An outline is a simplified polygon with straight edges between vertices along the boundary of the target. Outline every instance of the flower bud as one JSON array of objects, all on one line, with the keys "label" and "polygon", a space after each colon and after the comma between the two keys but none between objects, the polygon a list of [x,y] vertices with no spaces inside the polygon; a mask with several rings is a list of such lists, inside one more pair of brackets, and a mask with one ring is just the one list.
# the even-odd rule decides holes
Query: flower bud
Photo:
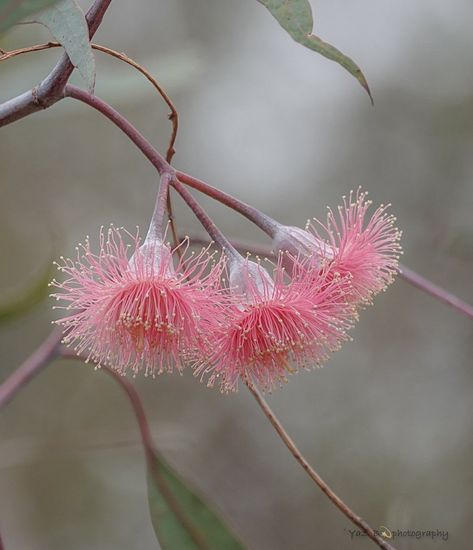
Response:
[{"label": "flower bud", "polygon": [[251,304],[256,302],[260,299],[265,297],[271,295],[274,287],[274,282],[266,270],[258,263],[245,259],[241,258],[241,261],[233,260],[230,265],[230,272],[229,276],[231,293],[238,294],[244,304]]},{"label": "flower bud", "polygon": [[134,253],[130,259],[129,263],[131,271],[137,275],[143,276],[160,274],[166,276],[172,276],[174,272],[174,268],[172,260],[172,253],[169,246],[159,239],[151,239],[148,237],[145,241]]}]

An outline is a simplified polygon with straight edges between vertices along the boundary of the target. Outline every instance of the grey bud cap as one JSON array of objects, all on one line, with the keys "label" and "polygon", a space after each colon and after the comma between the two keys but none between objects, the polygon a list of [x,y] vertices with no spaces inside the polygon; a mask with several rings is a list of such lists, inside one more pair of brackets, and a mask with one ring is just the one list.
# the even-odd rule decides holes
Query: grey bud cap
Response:
[{"label": "grey bud cap", "polygon": [[270,296],[274,287],[274,282],[269,274],[263,266],[255,262],[242,258],[242,261],[231,261],[229,272],[229,279],[231,291],[236,294],[240,295],[245,303],[253,303],[261,298]]},{"label": "grey bud cap", "polygon": [[287,252],[294,256],[302,255],[303,256],[315,256],[333,259],[333,251],[332,247],[308,231],[295,226],[284,226],[280,225],[274,235],[272,244],[274,252]]},{"label": "grey bud cap", "polygon": [[169,246],[164,243],[161,239],[155,239],[147,237],[144,243],[135,252],[129,261],[130,269],[136,273],[141,272],[147,274],[162,274],[168,276],[174,275],[174,269],[172,259],[172,252]]}]

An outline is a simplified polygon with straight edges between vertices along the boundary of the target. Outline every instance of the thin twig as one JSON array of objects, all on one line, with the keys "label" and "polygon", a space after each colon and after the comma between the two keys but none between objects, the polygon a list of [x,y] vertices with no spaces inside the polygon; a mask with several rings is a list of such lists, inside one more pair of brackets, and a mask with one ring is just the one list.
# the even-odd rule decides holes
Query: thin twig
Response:
[{"label": "thin twig", "polygon": [[[74,68],[66,53],[63,54],[51,72],[40,84],[12,99],[0,104],[0,127],[14,122],[29,115],[49,107],[63,98],[63,90]],[[86,18],[89,28],[89,37],[92,38],[102,21],[103,17],[112,0],[96,0],[86,13]]]},{"label": "thin twig", "polygon": [[449,305],[458,311],[473,319],[473,307],[453,294],[437,285],[404,265],[400,264],[398,270],[401,277],[407,282],[419,289],[441,301]]},{"label": "thin twig", "polygon": [[264,398],[254,385],[246,380],[245,383],[265,415],[276,431],[279,436],[296,460],[322,491],[348,519],[358,527],[374,542],[381,548],[388,550],[394,550],[394,547],[389,544],[359,516],[339,497],[333,491],[311,466],[303,456],[270,407]]},{"label": "thin twig", "polygon": [[[67,85],[65,89],[65,96],[73,98],[83,102],[87,104],[100,112],[110,120],[128,136],[157,169],[160,174],[168,173],[173,174],[174,170],[169,163],[133,125],[117,111],[96,96],[91,94],[72,85]],[[178,246],[177,232],[174,223],[174,219],[169,194],[166,203],[168,214],[171,224],[172,233],[174,244],[177,249],[180,258],[182,253]]]},{"label": "thin twig", "polygon": [[46,43],[38,44],[31,46],[20,48],[13,50],[8,51],[0,50],[0,61],[5,61],[14,57],[24,54],[58,47],[62,46],[57,42],[50,41]]},{"label": "thin twig", "polygon": [[[166,160],[170,163],[175,153],[175,142],[177,137],[179,120],[177,110],[169,96],[155,78],[141,65],[125,54],[99,44],[91,43],[91,47],[96,50],[103,52],[120,60],[131,66],[143,74],[154,87],[168,106],[171,112],[168,117],[172,125],[172,130],[166,154]],[[52,41],[47,43],[39,44],[32,46],[9,51],[5,51],[1,50],[0,55],[0,62],[5,61],[19,55],[54,48],[61,47],[61,43]]]},{"label": "thin twig", "polygon": [[8,403],[21,388],[25,385],[57,356],[62,335],[62,331],[57,327],[48,337],[0,386],[0,409]]},{"label": "thin twig", "polygon": [[134,68],[144,75],[155,88],[171,111],[168,117],[172,125],[172,130],[166,154],[166,160],[170,164],[175,153],[175,144],[177,136],[179,123],[178,113],[176,108],[169,96],[164,89],[154,77],[141,65],[125,54],[104,46],[97,44],[91,44],[92,48],[105,53],[118,59],[126,63]]}]

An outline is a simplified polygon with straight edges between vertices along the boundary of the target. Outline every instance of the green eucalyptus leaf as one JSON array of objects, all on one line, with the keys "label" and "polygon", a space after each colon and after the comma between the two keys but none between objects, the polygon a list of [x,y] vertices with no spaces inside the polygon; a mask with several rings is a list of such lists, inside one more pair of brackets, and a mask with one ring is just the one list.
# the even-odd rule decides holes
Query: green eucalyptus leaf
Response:
[{"label": "green eucalyptus leaf", "polygon": [[29,312],[32,308],[46,298],[49,292],[49,283],[55,271],[55,268],[50,261],[46,270],[44,270],[33,283],[20,294],[14,297],[7,299],[0,297],[0,324],[7,322],[24,314]]},{"label": "green eucalyptus leaf", "polygon": [[61,0],[54,5],[42,10],[23,22],[27,23],[40,23],[49,29],[54,38],[63,46],[71,62],[78,70],[85,82],[90,92],[94,91],[96,73],[95,60],[90,43],[88,25],[84,13],[75,0]]},{"label": "green eucalyptus leaf", "polygon": [[339,64],[355,77],[367,92],[372,102],[372,96],[366,79],[362,72],[356,63],[350,58],[333,46],[312,33],[313,29],[313,19],[311,6],[308,0],[257,0],[267,8],[280,24],[296,42],[310,49]]},{"label": "green eucalyptus leaf", "polygon": [[4,32],[24,18],[34,13],[55,3],[58,0],[0,0],[0,33]]},{"label": "green eucalyptus leaf", "polygon": [[149,456],[148,481],[148,495],[151,518],[156,535],[163,550],[243,550],[243,546],[223,522],[178,476],[156,452]]}]

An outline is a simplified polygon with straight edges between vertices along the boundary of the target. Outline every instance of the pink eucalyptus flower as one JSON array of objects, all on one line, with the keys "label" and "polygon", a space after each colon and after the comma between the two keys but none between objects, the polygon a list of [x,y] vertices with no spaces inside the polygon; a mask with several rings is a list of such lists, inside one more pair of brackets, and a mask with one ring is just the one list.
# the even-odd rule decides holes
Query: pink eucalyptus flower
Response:
[{"label": "pink eucalyptus flower", "polygon": [[63,282],[53,281],[52,285],[60,289],[52,296],[69,304],[63,307],[69,314],[56,322],[65,328],[64,343],[75,344],[76,352],[101,365],[107,365],[124,374],[129,368],[135,373],[142,370],[147,374],[157,374],[172,370],[174,365],[180,371],[188,360],[192,363],[206,360],[210,353],[209,335],[215,331],[222,317],[220,280],[222,260],[211,266],[211,257],[205,249],[199,254],[178,261],[174,268],[173,251],[160,240],[147,240],[141,247],[138,234],[133,236],[125,232],[131,240],[131,244],[125,244],[120,231],[112,226],[106,234],[100,232],[100,250],[98,256],[92,253],[88,238],[77,250],[77,261],[63,259],[58,269],[69,277]]},{"label": "pink eucalyptus flower", "polygon": [[401,247],[399,243],[401,232],[394,226],[396,218],[386,212],[389,205],[378,207],[370,217],[367,211],[373,202],[366,199],[367,194],[359,189],[355,195],[351,192],[348,199],[344,198],[343,206],[338,206],[338,215],[329,209],[326,225],[315,219],[308,223],[305,230],[295,227],[281,226],[274,237],[273,246],[275,250],[289,252],[288,259],[295,255],[302,255],[311,259],[311,269],[317,271],[325,264],[329,264],[328,277],[339,276],[349,284],[346,289],[350,299],[356,302],[369,302],[373,296],[386,288],[392,281],[397,269]]},{"label": "pink eucalyptus flower", "polygon": [[230,269],[230,288],[235,304],[229,309],[225,322],[215,336],[215,351],[211,365],[200,365],[195,374],[203,376],[210,373],[209,386],[220,380],[222,391],[235,391],[240,377],[260,385],[264,389],[270,389],[277,384],[287,380],[287,374],[302,368],[311,369],[318,366],[347,339],[346,331],[351,327],[356,317],[354,307],[346,302],[337,278],[327,281],[325,271],[320,271],[316,277],[306,269],[303,263],[299,263],[289,283],[279,258],[272,279],[262,266],[251,261],[232,262]]}]

